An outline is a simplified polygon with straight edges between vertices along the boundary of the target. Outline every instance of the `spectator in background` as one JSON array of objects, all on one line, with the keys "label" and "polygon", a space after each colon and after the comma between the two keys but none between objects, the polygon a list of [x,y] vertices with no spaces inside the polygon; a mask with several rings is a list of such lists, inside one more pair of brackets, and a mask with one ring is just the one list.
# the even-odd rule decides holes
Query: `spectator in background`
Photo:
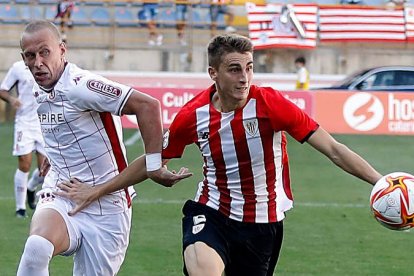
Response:
[{"label": "spectator in background", "polygon": [[155,45],[160,46],[162,45],[163,37],[159,32],[157,28],[157,22],[158,10],[159,6],[157,0],[151,0],[154,2],[144,2],[143,4],[143,8],[138,14],[139,21],[140,20],[145,21],[147,25],[147,27],[149,31],[149,36],[148,45],[153,46]]},{"label": "spectator in background", "polygon": [[[224,14],[227,15],[227,20],[226,24],[227,26],[225,30],[226,32],[230,33],[234,33],[238,30],[233,26],[234,20],[234,12],[232,8],[227,4],[232,4],[234,0],[210,0],[210,7],[211,25],[210,27],[211,31],[211,35],[213,38],[216,34],[218,25],[218,18],[220,14]],[[227,2],[230,1],[229,3]]]},{"label": "spectator in background", "polygon": [[67,39],[66,32],[66,27],[71,29],[73,25],[71,19],[71,13],[73,8],[75,4],[74,1],[66,0],[61,0],[63,1],[58,1],[57,8],[57,15],[56,13],[55,19],[59,19],[60,21],[60,31],[62,35],[62,39],[65,43]]},{"label": "spectator in background", "polygon": [[[35,188],[42,183],[44,178],[40,176],[39,171],[42,164],[45,158],[44,142],[41,131],[40,125],[36,111],[37,105],[32,91],[34,83],[34,78],[22,60],[13,64],[8,71],[0,86],[0,98],[9,103],[12,107],[16,109],[14,131],[14,136],[13,155],[18,157],[18,167],[14,176],[14,186],[16,206],[16,217],[22,218],[26,217],[26,195],[27,197],[28,205],[31,209],[35,209]],[[37,157],[37,169],[34,170],[29,181],[29,175],[32,164],[33,152],[35,152]],[[17,90],[17,98],[13,96],[9,93],[15,85]]]},{"label": "spectator in background", "polygon": [[176,25],[177,35],[179,42],[181,46],[186,46],[187,44],[185,40],[185,34],[184,32],[186,24],[187,18],[188,5],[190,4],[190,0],[176,0],[175,10],[176,16]]},{"label": "spectator in background", "polygon": [[306,68],[306,61],[304,57],[298,57],[295,61],[295,66],[297,70],[297,78],[295,90],[308,90],[309,88],[309,73],[307,69]]}]

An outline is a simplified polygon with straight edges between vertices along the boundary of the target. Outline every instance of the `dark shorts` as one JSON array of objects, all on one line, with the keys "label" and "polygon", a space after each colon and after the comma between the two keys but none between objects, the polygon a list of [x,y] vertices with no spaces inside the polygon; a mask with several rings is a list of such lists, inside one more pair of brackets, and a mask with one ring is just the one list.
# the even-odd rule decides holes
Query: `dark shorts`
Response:
[{"label": "dark shorts", "polygon": [[[225,265],[225,272],[226,276],[233,276],[252,275],[259,276],[272,275],[276,265],[281,247],[283,238],[283,222],[269,223],[245,223],[236,221],[228,218],[214,209],[190,200],[185,203],[183,210],[184,217],[182,223],[183,231],[183,253],[186,247],[198,241],[203,242],[215,250],[221,257]],[[188,274],[184,264],[184,275]]]}]

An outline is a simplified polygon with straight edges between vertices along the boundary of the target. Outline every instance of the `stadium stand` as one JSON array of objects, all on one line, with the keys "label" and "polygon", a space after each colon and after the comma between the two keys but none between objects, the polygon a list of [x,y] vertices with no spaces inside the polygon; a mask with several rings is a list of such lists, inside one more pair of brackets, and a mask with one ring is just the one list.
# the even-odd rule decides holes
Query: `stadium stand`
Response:
[{"label": "stadium stand", "polygon": [[39,6],[23,5],[25,6],[21,6],[20,9],[21,18],[23,22],[27,23],[32,20],[37,19],[43,19],[43,8]]},{"label": "stadium stand", "polygon": [[46,5],[57,5],[57,1],[55,0],[37,0],[39,4]]},{"label": "stadium stand", "polygon": [[114,16],[115,24],[120,27],[136,27],[138,26],[138,22],[137,17],[130,11],[132,10],[122,7],[118,7],[115,9]]},{"label": "stadium stand", "polygon": [[45,7],[44,18],[44,19],[52,21],[54,21],[57,13],[57,7],[56,5],[53,5]]},{"label": "stadium stand", "polygon": [[98,26],[107,26],[111,25],[111,17],[109,11],[104,7],[97,7],[93,9],[90,16],[90,19],[92,23]]},{"label": "stadium stand", "polygon": [[163,8],[159,14],[159,18],[160,26],[163,27],[175,27],[176,25],[176,14],[174,8],[169,7],[169,8]]},{"label": "stadium stand", "polygon": [[72,21],[74,26],[90,26],[91,24],[91,20],[88,15],[87,11],[82,7],[75,6],[72,11],[71,16],[71,21]]},{"label": "stadium stand", "polygon": [[203,19],[202,15],[200,14],[200,10],[193,8],[189,13],[189,21],[191,24],[193,28],[200,29],[209,29],[208,24],[210,24],[210,19],[209,17],[208,21]]},{"label": "stadium stand", "polygon": [[6,24],[18,24],[23,23],[19,13],[19,9],[16,6],[12,5],[4,5],[0,6],[0,22]]}]

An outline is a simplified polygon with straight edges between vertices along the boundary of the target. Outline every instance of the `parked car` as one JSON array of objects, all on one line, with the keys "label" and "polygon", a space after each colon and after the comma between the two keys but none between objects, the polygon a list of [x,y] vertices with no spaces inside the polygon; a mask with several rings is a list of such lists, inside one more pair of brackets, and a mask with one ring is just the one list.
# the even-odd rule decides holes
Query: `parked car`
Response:
[{"label": "parked car", "polygon": [[371,91],[410,91],[414,92],[414,66],[381,66],[358,71],[350,75],[343,80],[336,83],[330,87],[318,88],[316,89],[348,90]]}]

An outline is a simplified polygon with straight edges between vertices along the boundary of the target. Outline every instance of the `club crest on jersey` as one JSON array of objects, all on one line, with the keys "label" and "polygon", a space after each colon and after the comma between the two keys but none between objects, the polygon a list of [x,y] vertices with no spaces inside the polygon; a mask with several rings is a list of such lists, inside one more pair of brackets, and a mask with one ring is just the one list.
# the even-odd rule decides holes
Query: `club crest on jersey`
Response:
[{"label": "club crest on jersey", "polygon": [[167,148],[169,143],[169,130],[168,130],[164,133],[163,138],[163,149]]},{"label": "club crest on jersey", "polygon": [[258,131],[258,120],[256,119],[246,119],[248,120],[244,120],[243,123],[244,128],[248,134],[252,137],[255,137],[257,135]]},{"label": "club crest on jersey", "polygon": [[91,91],[96,92],[109,97],[115,98],[119,97],[122,93],[121,89],[112,85],[102,82],[104,81],[96,80],[88,80],[87,85],[87,86]]},{"label": "club crest on jersey", "polygon": [[53,100],[56,96],[55,90],[53,89],[49,94],[48,98],[49,96],[49,99]]}]

